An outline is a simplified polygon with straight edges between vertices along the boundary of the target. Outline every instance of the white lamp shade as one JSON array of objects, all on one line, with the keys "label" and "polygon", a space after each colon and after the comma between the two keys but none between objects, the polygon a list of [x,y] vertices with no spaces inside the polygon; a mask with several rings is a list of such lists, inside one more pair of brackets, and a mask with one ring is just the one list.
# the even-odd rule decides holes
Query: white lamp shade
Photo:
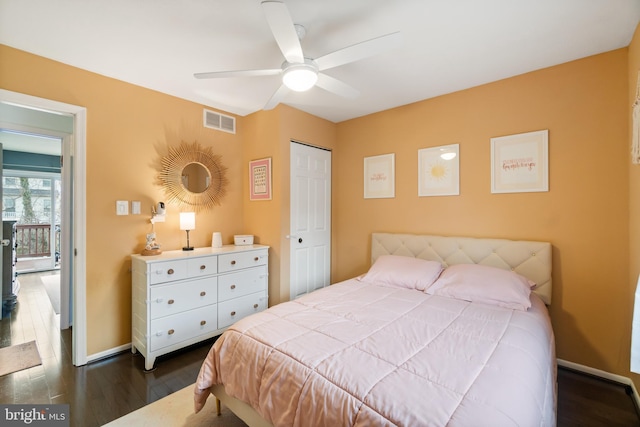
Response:
[{"label": "white lamp shade", "polygon": [[180,230],[191,230],[195,229],[195,213],[193,212],[181,212],[180,215]]}]

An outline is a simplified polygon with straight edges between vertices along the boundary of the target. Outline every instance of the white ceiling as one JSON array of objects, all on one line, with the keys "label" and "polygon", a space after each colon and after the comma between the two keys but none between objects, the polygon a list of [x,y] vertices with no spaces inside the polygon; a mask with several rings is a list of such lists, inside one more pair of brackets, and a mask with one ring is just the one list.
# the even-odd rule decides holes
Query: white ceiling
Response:
[{"label": "white ceiling", "polygon": [[[362,92],[356,100],[344,99],[318,88],[302,93],[290,93],[283,102],[303,111],[337,122],[490,82],[580,58],[627,46],[640,19],[640,0],[285,0],[294,22],[305,26],[307,34],[301,43],[305,56],[313,58],[365,40],[396,31],[402,31],[404,41],[400,48],[325,72]],[[245,115],[261,109],[280,85],[279,76],[270,76],[201,80],[195,79],[192,73],[247,69],[280,68],[283,58],[266,22],[259,0],[0,0],[0,43],[101,74],[236,114]]]}]

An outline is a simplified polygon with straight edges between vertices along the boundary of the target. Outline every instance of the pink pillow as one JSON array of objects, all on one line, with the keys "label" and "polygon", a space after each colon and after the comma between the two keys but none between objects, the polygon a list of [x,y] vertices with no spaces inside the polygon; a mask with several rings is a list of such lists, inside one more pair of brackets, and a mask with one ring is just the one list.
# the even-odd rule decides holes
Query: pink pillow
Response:
[{"label": "pink pillow", "polygon": [[381,284],[396,287],[412,289],[423,291],[434,283],[444,268],[439,262],[404,256],[388,255],[380,255],[366,274],[360,280],[368,282]]},{"label": "pink pillow", "polygon": [[513,271],[476,264],[456,264],[445,269],[434,284],[425,291],[429,294],[445,296],[468,301],[490,304],[508,308],[526,311],[531,305],[530,297],[531,287],[536,284]]}]

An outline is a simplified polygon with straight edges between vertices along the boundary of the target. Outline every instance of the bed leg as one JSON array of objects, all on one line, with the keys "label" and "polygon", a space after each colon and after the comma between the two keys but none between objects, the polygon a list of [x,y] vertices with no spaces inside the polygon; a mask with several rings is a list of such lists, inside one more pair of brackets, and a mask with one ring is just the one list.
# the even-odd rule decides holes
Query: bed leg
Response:
[{"label": "bed leg", "polygon": [[217,415],[220,416],[221,414],[221,404],[220,400],[216,397],[216,407]]}]

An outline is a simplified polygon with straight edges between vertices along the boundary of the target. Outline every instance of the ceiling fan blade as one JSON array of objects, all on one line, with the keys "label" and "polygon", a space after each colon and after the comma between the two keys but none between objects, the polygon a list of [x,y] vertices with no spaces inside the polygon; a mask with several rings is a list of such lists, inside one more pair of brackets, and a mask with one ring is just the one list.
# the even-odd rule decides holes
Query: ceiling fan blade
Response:
[{"label": "ceiling fan blade", "polygon": [[263,110],[270,110],[276,107],[284,98],[290,91],[285,85],[281,85],[278,89],[272,96],[263,108]]},{"label": "ceiling fan blade", "polygon": [[353,99],[359,96],[360,92],[351,86],[339,80],[327,75],[322,73],[318,73],[318,80],[316,86],[343,97]]},{"label": "ceiling fan blade", "polygon": [[304,63],[304,58],[300,42],[294,24],[287,7],[282,1],[264,0],[261,4],[270,28],[277,43],[281,51],[287,62],[292,63]]},{"label": "ceiling fan blade", "polygon": [[332,68],[379,54],[383,52],[400,46],[402,40],[402,36],[401,32],[395,32],[368,40],[336,51],[315,59],[320,71]]},{"label": "ceiling fan blade", "polygon": [[242,77],[262,76],[275,75],[282,73],[282,69],[269,69],[247,70],[227,71],[213,72],[195,73],[193,77],[200,79],[219,78]]}]

